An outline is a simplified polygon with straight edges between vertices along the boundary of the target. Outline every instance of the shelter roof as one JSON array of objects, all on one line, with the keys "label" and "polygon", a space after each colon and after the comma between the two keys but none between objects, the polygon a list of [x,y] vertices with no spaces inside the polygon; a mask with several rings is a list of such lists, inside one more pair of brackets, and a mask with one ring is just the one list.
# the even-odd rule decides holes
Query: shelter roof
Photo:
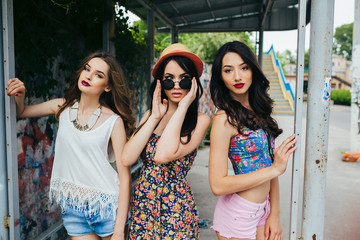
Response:
[{"label": "shelter roof", "polygon": [[[146,21],[148,9],[153,9],[155,16],[155,26],[158,31],[163,31],[167,32],[174,27],[180,32],[220,32],[259,31],[262,25],[265,31],[272,31],[291,30],[297,28],[298,4],[298,0],[150,0],[131,0],[124,6],[128,9]],[[310,16],[310,0],[307,0],[307,23],[309,22]]]}]

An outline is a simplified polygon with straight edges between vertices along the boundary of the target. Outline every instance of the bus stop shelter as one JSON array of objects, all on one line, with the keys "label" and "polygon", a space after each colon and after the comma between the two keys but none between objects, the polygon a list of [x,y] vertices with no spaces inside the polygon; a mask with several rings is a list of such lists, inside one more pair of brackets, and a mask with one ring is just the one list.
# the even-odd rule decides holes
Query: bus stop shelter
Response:
[{"label": "bus stop shelter", "polygon": [[[148,27],[149,41],[148,60],[153,61],[154,31],[160,32],[171,32],[171,43],[178,42],[178,33],[209,32],[242,32],[246,31],[260,33],[256,42],[256,49],[258,49],[259,62],[262,64],[263,43],[263,35],[264,31],[281,31],[297,29],[298,23],[298,1],[296,0],[228,0],[217,1],[205,0],[198,1],[184,0],[175,0],[171,1],[161,0],[150,1],[140,0],[130,2],[125,6],[147,23]],[[306,0],[306,23],[310,22],[310,5],[311,1]]]},{"label": "bus stop shelter", "polygon": [[[209,0],[201,0],[197,1],[189,0],[137,0],[128,2],[125,7],[147,22],[149,38],[148,47],[148,72],[149,80],[154,54],[154,31],[171,32],[172,42],[178,42],[178,33],[189,32],[228,32],[255,31],[259,33],[257,44],[259,62],[262,63],[263,44],[263,32],[298,29],[297,72],[297,82],[295,102],[296,109],[295,118],[295,133],[300,139],[301,127],[302,88],[304,69],[305,31],[306,24],[311,20],[309,85],[308,104],[308,116],[307,133],[312,129],[316,129],[310,138],[307,134],[305,163],[304,202],[302,229],[298,229],[298,200],[299,196],[300,156],[301,146],[298,140],[298,150],[294,153],[293,168],[293,184],[290,235],[291,239],[322,239],[324,218],[324,189],[326,170],[328,127],[327,121],[329,113],[328,81],[331,77],[331,56],[333,29],[334,0],[223,0],[219,1]],[[6,97],[6,87],[8,78],[15,77],[14,63],[13,0],[3,0],[2,5],[2,42],[1,55],[3,59],[3,63],[0,68],[2,74],[3,82],[0,92],[4,97],[0,98],[1,110],[0,131],[0,145],[1,149],[0,166],[0,212],[4,223],[0,225],[0,239],[20,239],[18,195],[17,157],[15,101]],[[58,225],[46,231],[49,235],[53,232],[58,230]],[[42,235],[40,239],[45,239],[47,235]]]}]

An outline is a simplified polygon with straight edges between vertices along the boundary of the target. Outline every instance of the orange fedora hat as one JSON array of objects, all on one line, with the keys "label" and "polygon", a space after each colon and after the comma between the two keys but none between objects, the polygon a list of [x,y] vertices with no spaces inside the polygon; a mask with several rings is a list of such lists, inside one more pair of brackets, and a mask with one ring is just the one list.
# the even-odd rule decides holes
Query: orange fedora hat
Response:
[{"label": "orange fedora hat", "polygon": [[174,56],[183,56],[189,59],[193,62],[200,77],[202,73],[203,69],[203,63],[201,59],[198,56],[191,52],[189,50],[185,45],[179,43],[175,43],[165,48],[161,54],[159,59],[155,65],[152,71],[152,76],[155,77],[155,75],[159,67],[163,61],[169,57]]}]

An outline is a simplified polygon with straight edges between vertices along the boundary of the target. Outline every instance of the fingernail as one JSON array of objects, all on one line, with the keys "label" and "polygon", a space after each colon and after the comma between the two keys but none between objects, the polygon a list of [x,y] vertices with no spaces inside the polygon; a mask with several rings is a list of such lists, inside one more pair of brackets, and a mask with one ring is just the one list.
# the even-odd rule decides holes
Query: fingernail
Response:
[{"label": "fingernail", "polygon": [[18,96],[20,94],[16,93],[15,92],[15,96]]},{"label": "fingernail", "polygon": [[11,94],[8,94],[8,96],[11,96]]}]

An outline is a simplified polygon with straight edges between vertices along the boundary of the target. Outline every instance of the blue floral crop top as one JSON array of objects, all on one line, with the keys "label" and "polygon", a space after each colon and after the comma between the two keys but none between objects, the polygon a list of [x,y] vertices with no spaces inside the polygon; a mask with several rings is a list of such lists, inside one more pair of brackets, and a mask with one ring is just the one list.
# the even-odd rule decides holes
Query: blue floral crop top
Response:
[{"label": "blue floral crop top", "polygon": [[[272,161],[269,154],[268,143],[267,137],[263,129],[258,129],[254,131],[246,127],[243,132],[249,136],[246,136],[239,134],[233,136],[230,140],[228,156],[232,163],[234,171],[236,175],[241,174],[249,173],[264,168],[268,167],[272,165]],[[271,140],[271,146],[274,147],[274,139],[270,134]]]}]

